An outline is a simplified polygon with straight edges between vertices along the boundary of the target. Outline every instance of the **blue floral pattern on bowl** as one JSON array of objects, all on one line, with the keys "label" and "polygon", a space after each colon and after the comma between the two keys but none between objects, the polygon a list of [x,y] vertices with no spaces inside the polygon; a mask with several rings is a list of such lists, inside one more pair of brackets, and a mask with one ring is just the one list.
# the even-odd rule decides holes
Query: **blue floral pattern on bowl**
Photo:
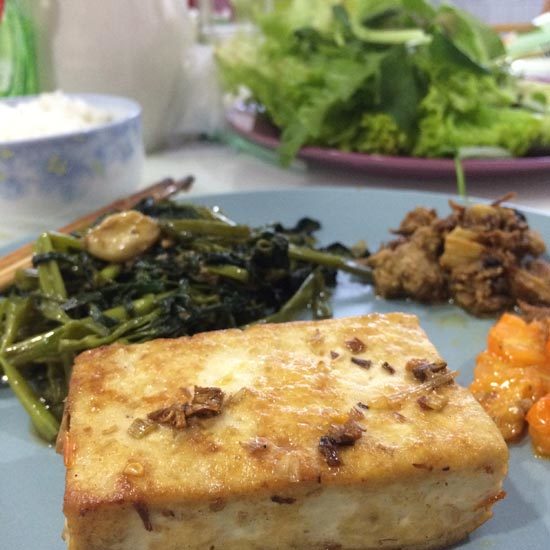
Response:
[{"label": "blue floral pattern on bowl", "polygon": [[[92,105],[112,112],[115,118],[112,122],[87,130],[56,136],[0,143],[0,215],[11,217],[58,216],[63,212],[70,212],[70,218],[91,210],[119,197],[129,193],[139,185],[144,152],[143,148],[140,105],[130,100],[112,96],[85,94],[74,95]],[[30,100],[26,97],[6,100],[11,103]]]}]

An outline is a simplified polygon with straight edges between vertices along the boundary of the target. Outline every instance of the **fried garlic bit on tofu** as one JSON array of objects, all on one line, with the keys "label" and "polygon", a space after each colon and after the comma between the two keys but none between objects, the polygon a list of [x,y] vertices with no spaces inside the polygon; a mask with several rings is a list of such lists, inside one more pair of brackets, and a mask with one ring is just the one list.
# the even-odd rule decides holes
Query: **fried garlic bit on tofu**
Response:
[{"label": "fried garlic bit on tofu", "polygon": [[84,352],[77,358],[70,384],[62,440],[67,468],[64,510],[67,522],[65,535],[69,550],[165,550],[222,548],[226,550],[338,548],[342,550],[383,548],[420,549],[442,548],[463,538],[491,517],[493,504],[503,496],[502,484],[507,468],[508,450],[496,426],[470,393],[455,382],[455,374],[439,356],[413,316],[401,314],[373,315],[353,318],[260,325],[132,345],[117,344]]},{"label": "fried garlic bit on tofu", "polygon": [[477,204],[467,207],[451,202],[452,214],[440,219],[434,209],[417,208],[408,213],[396,231],[397,239],[385,245],[367,260],[372,269],[377,292],[385,298],[409,297],[422,302],[429,303],[453,299],[456,304],[475,315],[493,315],[510,308],[520,300],[530,303],[550,305],[550,265],[536,258],[546,250],[540,235],[530,229],[524,216],[516,210],[502,206],[499,202],[491,204]]}]

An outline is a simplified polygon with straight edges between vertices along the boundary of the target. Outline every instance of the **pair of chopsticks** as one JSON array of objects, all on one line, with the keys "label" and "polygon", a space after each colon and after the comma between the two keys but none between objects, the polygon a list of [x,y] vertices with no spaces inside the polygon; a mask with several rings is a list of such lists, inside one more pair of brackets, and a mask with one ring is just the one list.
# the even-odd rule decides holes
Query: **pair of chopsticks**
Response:
[{"label": "pair of chopsticks", "polygon": [[[142,200],[149,197],[156,202],[170,197],[179,192],[189,190],[194,180],[192,176],[177,180],[167,178],[125,198],[117,200],[93,212],[87,214],[56,231],[67,234],[87,228],[99,217],[106,214],[130,209]],[[0,259],[0,292],[13,283],[15,274],[18,269],[24,269],[32,266],[33,244],[29,243],[10,253]]]}]

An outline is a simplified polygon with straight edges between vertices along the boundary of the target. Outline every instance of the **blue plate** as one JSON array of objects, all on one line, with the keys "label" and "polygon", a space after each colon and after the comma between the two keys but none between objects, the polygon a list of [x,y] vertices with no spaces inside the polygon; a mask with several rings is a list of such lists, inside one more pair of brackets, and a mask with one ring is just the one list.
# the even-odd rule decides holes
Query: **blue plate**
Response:
[{"label": "blue plate", "polygon": [[[447,196],[414,192],[345,188],[310,188],[305,189],[195,197],[192,202],[221,207],[227,215],[240,222],[258,225],[274,220],[292,224],[305,215],[319,219],[324,226],[318,237],[325,244],[338,240],[350,244],[366,238],[372,250],[380,243],[390,238],[388,230],[397,226],[407,211],[419,205],[436,208],[441,215],[449,213]],[[0,391],[0,520],[2,532],[0,547],[17,549],[38,548],[46,550],[61,550],[65,547],[59,536],[63,527],[62,505],[64,478],[62,459],[33,435],[26,416],[8,389]],[[510,473],[505,485],[507,498],[496,505],[494,518],[472,534],[469,539],[456,546],[461,549],[536,550],[548,548],[550,537],[550,460],[535,459],[528,440],[511,448]],[[334,296],[334,314],[339,317],[374,312],[402,311],[418,314],[423,327],[442,355],[454,369],[460,370],[459,381],[466,386],[471,380],[476,355],[484,349],[487,330],[494,321],[476,319],[457,308],[447,305],[425,307],[408,301],[386,301],[377,299],[370,288],[342,276]],[[550,216],[527,210],[528,222],[550,242]]]}]

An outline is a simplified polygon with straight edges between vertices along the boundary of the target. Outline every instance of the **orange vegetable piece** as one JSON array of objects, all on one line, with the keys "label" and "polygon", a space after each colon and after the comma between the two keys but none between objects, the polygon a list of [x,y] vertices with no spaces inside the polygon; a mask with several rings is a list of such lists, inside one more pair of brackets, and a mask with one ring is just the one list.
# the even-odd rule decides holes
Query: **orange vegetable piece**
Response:
[{"label": "orange vegetable piece", "polygon": [[533,446],[538,454],[545,456],[550,456],[550,394],[547,394],[536,402],[531,408],[527,415],[527,420],[529,424],[529,433],[532,439]]},{"label": "orange vegetable piece", "polygon": [[547,352],[545,348],[546,340],[546,332],[541,324],[535,321],[528,323],[516,315],[505,313],[497,323],[490,331],[488,337],[488,351],[509,361],[513,367],[520,366],[541,365],[545,363],[547,358]]},{"label": "orange vegetable piece", "polygon": [[525,429],[526,415],[536,402],[550,392],[550,343],[547,326],[543,323],[536,321],[529,323],[517,316],[505,313],[488,334],[488,349],[478,356],[474,373],[474,380],[470,387],[473,394],[495,422],[506,440],[513,440],[519,438]]},{"label": "orange vegetable piece", "polygon": [[478,355],[476,362],[476,366],[474,370],[474,382],[472,383],[472,387],[477,384],[481,384],[482,387],[488,380],[486,379],[497,378],[508,372],[510,366],[509,362],[499,356],[489,352],[490,351],[484,351]]},{"label": "orange vegetable piece", "polygon": [[485,351],[479,355],[474,380],[470,387],[473,394],[497,425],[506,441],[518,439],[524,433],[525,423],[525,415],[535,401],[547,393],[544,382],[535,367],[523,367],[511,368],[509,363],[495,355]]}]

